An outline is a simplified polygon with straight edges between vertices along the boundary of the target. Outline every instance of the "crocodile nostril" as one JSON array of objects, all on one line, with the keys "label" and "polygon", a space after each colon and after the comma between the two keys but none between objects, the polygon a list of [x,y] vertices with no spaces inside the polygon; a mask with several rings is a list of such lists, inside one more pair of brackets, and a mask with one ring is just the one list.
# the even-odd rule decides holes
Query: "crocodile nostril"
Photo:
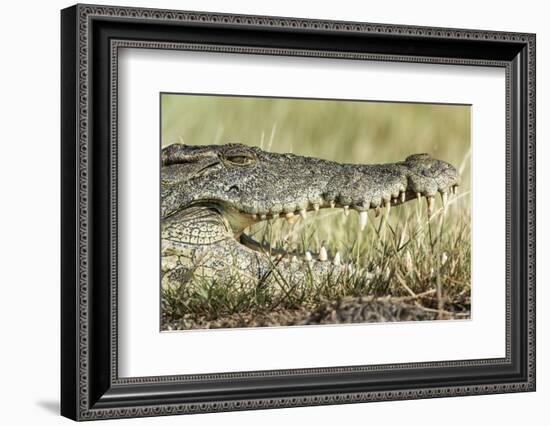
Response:
[{"label": "crocodile nostril", "polygon": [[232,193],[230,192],[235,193],[239,193],[240,191],[237,185],[234,185],[230,186],[227,190],[227,192]]}]

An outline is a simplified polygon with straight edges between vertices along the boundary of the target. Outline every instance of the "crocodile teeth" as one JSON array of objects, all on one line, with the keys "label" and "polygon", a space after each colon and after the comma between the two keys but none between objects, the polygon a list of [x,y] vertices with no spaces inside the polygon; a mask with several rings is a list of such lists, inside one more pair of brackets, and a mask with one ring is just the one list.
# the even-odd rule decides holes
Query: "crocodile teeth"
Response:
[{"label": "crocodile teeth", "polygon": [[301,217],[305,220],[307,217],[307,213],[305,209],[301,209],[300,212],[299,211]]},{"label": "crocodile teeth", "polygon": [[340,253],[338,252],[336,252],[336,253],[333,260],[333,264],[336,266],[340,265],[340,261],[341,261],[340,257]]},{"label": "crocodile teeth", "polygon": [[416,196],[419,203],[421,200],[422,195],[420,194],[422,193],[418,192],[417,191]]},{"label": "crocodile teeth", "polygon": [[323,245],[320,249],[319,254],[319,260],[322,261],[327,261],[328,257],[328,255],[325,247]]},{"label": "crocodile teeth", "polygon": [[313,206],[314,210],[317,212],[318,212],[320,207],[319,204],[315,203]]},{"label": "crocodile teeth", "polygon": [[425,198],[427,198],[427,202],[428,206],[427,208],[428,218],[431,218],[432,215],[434,210],[435,202],[435,197],[431,196],[429,196]]},{"label": "crocodile teeth", "polygon": [[335,201],[330,201],[330,207],[333,208],[335,207]]},{"label": "crocodile teeth", "polygon": [[375,217],[379,217],[381,212],[381,211],[380,207],[376,207],[375,210]]},{"label": "crocodile teeth", "polygon": [[288,223],[291,224],[294,222],[295,218],[294,214],[293,212],[289,212],[285,214],[285,218],[286,217]]},{"label": "crocodile teeth", "polygon": [[442,192],[441,195],[443,207],[445,207],[447,206],[448,198],[448,193],[446,192]]},{"label": "crocodile teeth", "polygon": [[349,207],[350,206],[347,205],[343,206],[343,213],[346,218],[349,214]]},{"label": "crocodile teeth", "polygon": [[306,250],[305,257],[308,262],[311,262],[313,259],[311,254],[308,250],[307,252]]},{"label": "crocodile teeth", "polygon": [[261,214],[260,217],[261,220],[266,220],[267,217],[266,214]]},{"label": "crocodile teeth", "polygon": [[386,200],[385,203],[385,209],[386,207],[385,213],[386,217],[389,215],[391,207],[391,202],[388,200]]},{"label": "crocodile teeth", "polygon": [[293,263],[297,263],[298,261],[297,257],[294,255],[293,257],[292,255],[291,262]]},{"label": "crocodile teeth", "polygon": [[448,202],[448,193],[446,192],[442,193],[441,194],[442,201],[443,207],[443,213],[445,216],[447,212]]},{"label": "crocodile teeth", "polygon": [[360,211],[359,214],[359,226],[361,231],[363,231],[365,228],[367,224],[368,220],[368,215],[366,211]]},{"label": "crocodile teeth", "polygon": [[403,203],[405,202],[406,194],[405,192],[401,192],[400,195],[400,199],[402,204]]}]

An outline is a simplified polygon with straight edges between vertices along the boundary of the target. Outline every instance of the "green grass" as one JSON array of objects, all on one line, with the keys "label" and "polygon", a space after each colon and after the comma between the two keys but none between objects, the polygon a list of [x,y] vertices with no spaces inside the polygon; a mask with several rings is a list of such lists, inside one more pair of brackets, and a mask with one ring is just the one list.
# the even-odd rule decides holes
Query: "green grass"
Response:
[{"label": "green grass", "polygon": [[351,297],[388,297],[408,300],[426,310],[438,312],[438,318],[468,317],[470,310],[471,277],[470,152],[470,109],[466,106],[357,102],[316,101],[251,98],[162,95],[162,146],[182,141],[188,144],[215,144],[239,142],[278,152],[290,152],[344,162],[369,163],[398,161],[413,153],[428,152],[434,157],[450,162],[460,170],[462,182],[458,196],[451,199],[445,215],[440,207],[428,221],[425,200],[409,202],[392,210],[387,220],[370,212],[368,227],[359,232],[357,212],[352,212],[345,221],[340,210],[322,210],[290,225],[285,220],[270,220],[253,226],[248,232],[254,239],[272,246],[304,253],[306,249],[317,253],[323,241],[332,257],[338,250],[343,260],[358,265],[338,287],[308,280],[300,286],[277,278],[277,288],[261,285],[253,288],[237,283],[231,290],[216,285],[216,281],[194,277],[195,286],[165,288],[162,292],[162,315],[164,328],[187,321],[191,326],[235,315],[263,315],[282,310],[312,310],[324,303]]}]

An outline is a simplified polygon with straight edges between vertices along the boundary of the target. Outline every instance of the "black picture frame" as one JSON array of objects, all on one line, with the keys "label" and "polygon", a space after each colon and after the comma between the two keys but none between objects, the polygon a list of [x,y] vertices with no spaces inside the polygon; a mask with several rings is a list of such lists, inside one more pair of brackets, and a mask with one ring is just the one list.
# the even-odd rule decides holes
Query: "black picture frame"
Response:
[{"label": "black picture frame", "polygon": [[[75,420],[83,420],[239,410],[528,391],[535,391],[535,34],[518,33],[255,16],[88,5],[76,5],[61,11],[62,92],[61,143],[62,240],[61,317],[61,414]],[[177,376],[119,378],[117,371],[117,291],[116,272],[117,244],[116,202],[117,188],[116,112],[113,102],[117,88],[117,48],[126,46],[163,49],[193,48],[197,50],[370,60],[503,67],[506,71],[506,177],[506,240],[506,354],[505,358],[368,366],[329,366],[325,368]]]}]

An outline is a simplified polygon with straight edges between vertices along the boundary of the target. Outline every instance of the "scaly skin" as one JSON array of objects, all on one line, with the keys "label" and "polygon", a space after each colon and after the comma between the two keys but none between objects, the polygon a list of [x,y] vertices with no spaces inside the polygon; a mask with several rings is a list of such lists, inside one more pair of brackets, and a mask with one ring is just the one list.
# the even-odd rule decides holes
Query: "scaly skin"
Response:
[{"label": "scaly skin", "polygon": [[284,253],[269,253],[244,233],[245,228],[260,221],[278,217],[292,221],[298,215],[305,217],[309,211],[325,208],[343,208],[345,212],[354,209],[358,211],[360,227],[365,227],[368,209],[390,208],[421,196],[428,200],[428,215],[433,210],[434,196],[439,192],[446,203],[447,195],[460,183],[456,168],[445,162],[433,159],[427,154],[412,155],[402,162],[371,165],[346,164],[298,155],[270,153],[257,148],[238,144],[203,146],[189,146],[175,143],[162,150],[161,197],[161,242],[163,286],[180,283],[191,285],[196,277],[206,277],[214,280],[217,285],[229,286],[236,283],[255,286],[265,283],[269,285],[282,282],[299,285],[307,276],[317,282],[336,283],[350,273],[349,265],[345,266],[336,258],[330,261],[322,250],[316,261],[308,258],[293,259]]}]

